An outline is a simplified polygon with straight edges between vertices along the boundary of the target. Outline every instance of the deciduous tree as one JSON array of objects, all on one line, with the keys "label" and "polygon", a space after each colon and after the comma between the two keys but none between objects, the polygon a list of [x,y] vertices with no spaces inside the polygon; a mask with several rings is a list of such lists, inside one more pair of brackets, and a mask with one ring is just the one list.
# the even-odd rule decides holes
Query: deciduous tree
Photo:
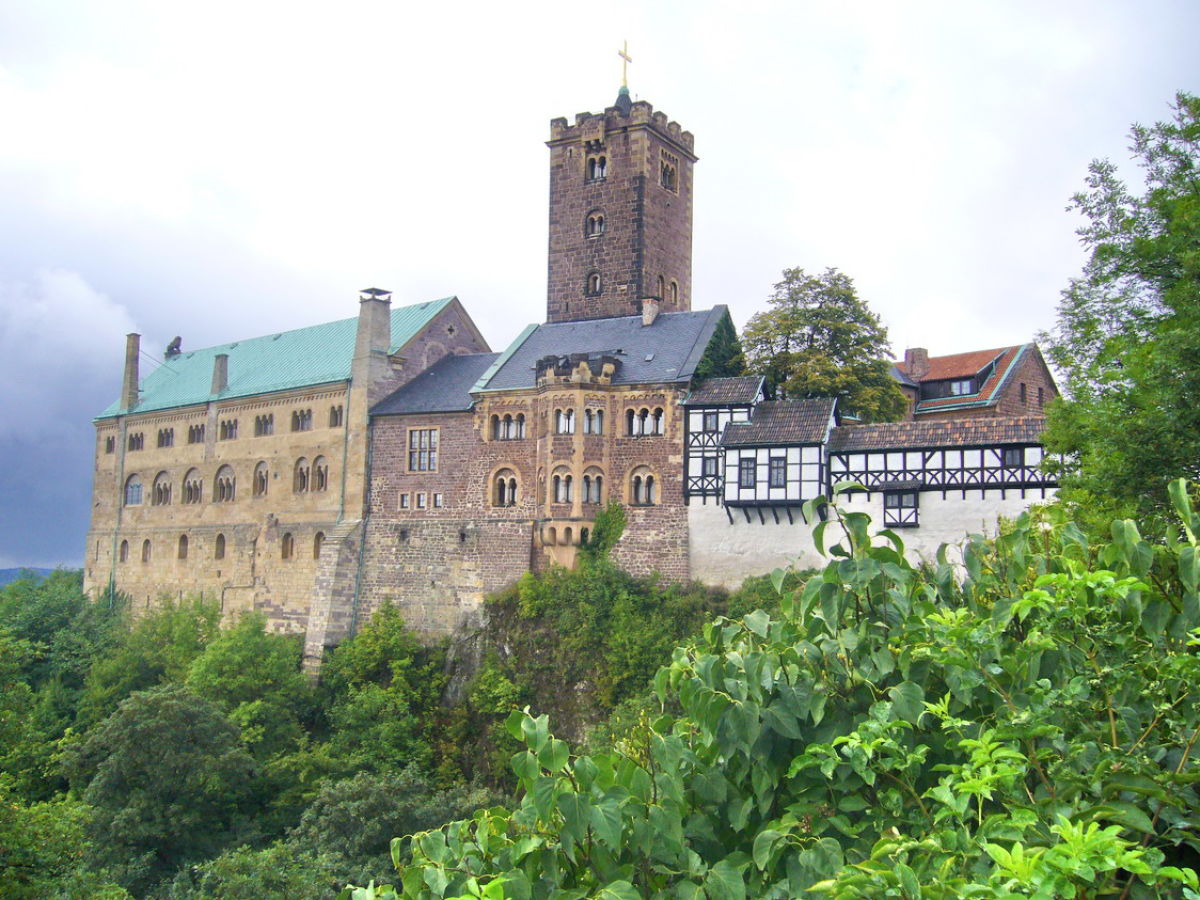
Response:
[{"label": "deciduous tree", "polygon": [[813,276],[799,268],[786,269],[768,301],[770,308],[753,316],[742,333],[749,370],[765,376],[767,392],[777,398],[838,397],[843,411],[867,421],[890,421],[898,419],[905,410],[905,397],[891,375],[886,329],[857,293],[850,277],[832,268]]},{"label": "deciduous tree", "polygon": [[1046,447],[1060,459],[1063,494],[1085,512],[1101,518],[1118,513],[1162,520],[1164,487],[1175,476],[1200,477],[1200,265],[1200,97],[1181,93],[1176,97],[1172,118],[1150,127],[1133,127],[1131,150],[1145,180],[1141,191],[1131,190],[1119,177],[1114,163],[1103,160],[1092,163],[1086,189],[1073,198],[1072,206],[1087,218],[1078,233],[1090,255],[1082,274],[1064,290],[1055,331],[1045,337],[1050,357],[1065,377],[1065,398],[1050,408]]}]

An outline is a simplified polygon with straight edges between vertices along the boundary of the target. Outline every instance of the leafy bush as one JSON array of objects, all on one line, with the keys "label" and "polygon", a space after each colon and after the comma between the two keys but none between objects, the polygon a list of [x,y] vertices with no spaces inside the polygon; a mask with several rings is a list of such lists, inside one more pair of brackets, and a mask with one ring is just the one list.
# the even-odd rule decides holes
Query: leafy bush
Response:
[{"label": "leafy bush", "polygon": [[400,866],[400,894],[413,898],[474,896],[638,898],[643,897],[795,897],[810,892],[838,898],[1200,896],[1191,862],[1197,854],[1200,711],[1191,688],[1200,678],[1200,522],[1178,481],[1171,492],[1181,524],[1164,546],[1149,545],[1129,520],[1113,523],[1111,541],[1093,542],[1061,514],[1025,515],[996,541],[972,540],[955,564],[944,554],[935,567],[913,567],[890,531],[873,544],[864,513],[843,513],[816,527],[818,544],[831,527],[843,529],[825,570],[782,598],[777,618],[762,611],[708,625],[702,641],[680,649],[654,679],[657,696],[683,711],[633,729],[611,752],[575,757],[549,730],[547,717],[513,713],[509,731],[527,746],[511,760],[525,796],[513,813],[498,808],[412,839],[412,863]]}]

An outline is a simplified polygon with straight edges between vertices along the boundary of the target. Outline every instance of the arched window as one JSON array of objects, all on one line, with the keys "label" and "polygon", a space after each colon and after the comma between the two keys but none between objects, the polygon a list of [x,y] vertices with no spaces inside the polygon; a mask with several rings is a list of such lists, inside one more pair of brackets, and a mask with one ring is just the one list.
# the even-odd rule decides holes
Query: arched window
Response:
[{"label": "arched window", "polygon": [[187,535],[180,535],[178,541],[177,558],[180,560],[186,560],[188,556],[188,547],[189,543]]},{"label": "arched window", "polygon": [[268,436],[273,434],[273,414],[266,414],[255,417],[255,436]]},{"label": "arched window", "polygon": [[588,274],[585,283],[585,293],[589,296],[599,296],[602,292],[602,282],[600,273],[596,272],[592,272]]},{"label": "arched window", "polygon": [[151,561],[152,549],[151,541],[147,539],[143,541],[141,556],[141,560],[143,563],[147,563]]},{"label": "arched window", "polygon": [[583,502],[589,504],[601,504],[603,495],[603,476],[600,470],[590,466],[583,476]]},{"label": "arched window", "polygon": [[651,416],[651,420],[652,424],[651,433],[655,435],[664,435],[664,412],[662,408],[655,408]]},{"label": "arched window", "polygon": [[329,417],[329,428],[342,427],[344,419],[344,410],[342,405],[335,405],[330,408]]},{"label": "arched window", "polygon": [[294,538],[291,532],[284,534],[281,541],[281,558],[285,560],[289,560],[293,558],[294,554]]},{"label": "arched window", "polygon": [[269,476],[268,468],[265,461],[260,461],[256,466],[254,472],[252,488],[252,493],[254,497],[264,497],[268,494]]},{"label": "arched window", "polygon": [[573,478],[564,467],[555,471],[553,479],[554,502],[559,503],[569,503],[573,501]]},{"label": "arched window", "polygon": [[312,490],[318,492],[323,492],[327,490],[328,486],[328,463],[324,457],[317,457],[313,462],[311,478],[312,486]]},{"label": "arched window", "polygon": [[313,546],[313,558],[319,560],[325,539],[323,532],[318,532],[314,535]]},{"label": "arched window", "polygon": [[657,291],[655,295],[660,299],[665,299],[665,281],[664,277],[659,275],[656,282]]},{"label": "arched window", "polygon": [[592,212],[587,216],[585,224],[585,235],[588,237],[597,237],[603,234],[605,230],[605,218],[602,212]]},{"label": "arched window", "polygon": [[574,409],[555,409],[555,433],[560,434],[574,434],[575,430],[575,413]]},{"label": "arched window", "polygon": [[126,480],[124,492],[124,502],[126,506],[134,506],[141,505],[143,497],[143,486],[139,475],[133,474]]},{"label": "arched window", "polygon": [[160,506],[169,505],[171,501],[171,483],[168,475],[165,471],[159,473],[155,478],[152,489],[151,503],[155,506]]},{"label": "arched window", "polygon": [[586,167],[586,179],[590,181],[603,180],[606,176],[606,172],[607,160],[605,156],[601,155],[588,156]]},{"label": "arched window", "polygon": [[594,411],[593,428],[593,434],[602,434],[604,430],[603,426],[604,412],[603,410],[598,409]]},{"label": "arched window", "polygon": [[183,502],[186,504],[200,503],[202,495],[202,479],[198,469],[193,468],[188,471],[184,477],[183,486]]},{"label": "arched window", "polygon": [[122,540],[119,550],[119,562],[124,563],[128,561],[129,553],[129,544],[128,540]]},{"label": "arched window", "polygon": [[213,496],[214,502],[233,502],[235,498],[236,481],[233,469],[227,465],[222,467],[218,470],[215,480]]},{"label": "arched window", "polygon": [[650,470],[644,466],[639,466],[633,470],[631,474],[630,490],[631,504],[637,506],[643,506],[656,505],[658,501],[658,493],[656,479]]},{"label": "arched window", "polygon": [[498,471],[495,476],[493,486],[493,505],[500,507],[511,507],[517,504],[517,480],[514,470],[507,467]]},{"label": "arched window", "polygon": [[493,414],[490,419],[491,425],[491,436],[493,440],[498,440],[502,439],[501,423],[500,416]]},{"label": "arched window", "polygon": [[226,540],[224,534],[217,534],[214,545],[214,559],[220,560],[225,558],[226,550]]},{"label": "arched window", "polygon": [[311,409],[301,409],[293,412],[291,430],[294,432],[311,430],[313,426],[313,415]]},{"label": "arched window", "polygon": [[310,481],[310,469],[308,460],[302,456],[296,462],[294,468],[293,490],[297,493],[303,493],[309,491]]}]

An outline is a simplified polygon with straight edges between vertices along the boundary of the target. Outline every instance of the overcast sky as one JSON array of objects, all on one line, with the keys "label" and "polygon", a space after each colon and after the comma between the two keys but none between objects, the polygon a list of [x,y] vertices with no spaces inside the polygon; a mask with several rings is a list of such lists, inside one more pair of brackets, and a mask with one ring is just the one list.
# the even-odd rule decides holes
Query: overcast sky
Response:
[{"label": "overcast sky", "polygon": [[629,39],[631,89],[696,136],[694,309],[728,303],[739,327],[759,308],[784,267],[843,269],[888,327],[894,351],[923,345],[936,355],[1023,342],[1052,324],[1058,293],[1083,262],[1066,204],[1095,156],[1126,160],[1129,124],[1164,119],[1175,90],[1199,90],[1200,4],[1193,2],[783,2],[321,3],[0,0],[0,378],[0,566],[79,564],[88,523],[94,415],[118,395],[125,333],[137,330],[154,356],[178,333],[184,350],[354,315],[360,287],[390,288],[397,304],[458,295],[496,350],[545,313],[549,120],[611,105],[620,82],[619,46]]}]

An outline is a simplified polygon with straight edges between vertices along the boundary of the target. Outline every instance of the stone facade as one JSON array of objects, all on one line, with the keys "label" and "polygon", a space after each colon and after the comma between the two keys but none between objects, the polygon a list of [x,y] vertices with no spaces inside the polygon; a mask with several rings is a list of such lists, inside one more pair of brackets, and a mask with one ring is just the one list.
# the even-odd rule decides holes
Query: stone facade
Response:
[{"label": "stone facade", "polygon": [[637,314],[643,297],[658,297],[663,312],[691,309],[692,209],[694,137],[644,101],[630,102],[627,92],[619,95],[617,104],[600,114],[579,114],[572,126],[562,117],[551,122],[550,203],[547,322],[555,322]]},{"label": "stone facade", "polygon": [[[477,352],[488,348],[459,302],[450,302],[395,353],[389,353],[388,300],[368,297],[361,305],[350,379],[245,397],[221,398],[229,362],[225,353],[215,357],[212,400],[141,413],[136,391],[126,394],[118,414],[97,419],[92,519],[85,568],[85,589],[94,595],[110,584],[143,608],[163,597],[216,597],[226,615],[253,608],[265,612],[274,630],[305,632],[316,604],[329,604],[328,592],[345,589],[347,558],[357,567],[357,553],[344,553],[347,540],[355,546],[364,512],[369,404],[403,384],[447,352]],[[133,339],[127,364],[136,385],[138,341]],[[187,361],[168,358],[164,365],[182,367]]]}]

